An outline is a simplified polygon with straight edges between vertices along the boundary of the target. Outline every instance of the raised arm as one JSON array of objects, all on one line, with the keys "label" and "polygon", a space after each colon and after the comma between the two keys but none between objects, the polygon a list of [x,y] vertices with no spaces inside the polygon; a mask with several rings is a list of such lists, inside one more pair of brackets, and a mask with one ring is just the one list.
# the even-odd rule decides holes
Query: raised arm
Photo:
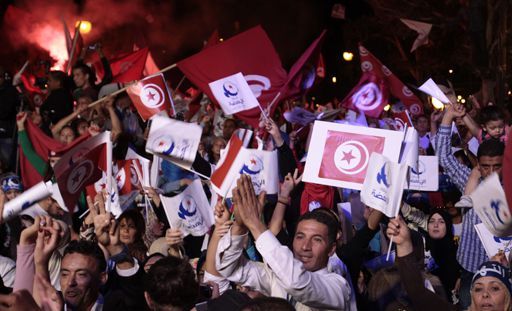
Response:
[{"label": "raised arm", "polygon": [[479,125],[469,114],[465,113],[462,119],[464,123],[469,130],[473,136],[478,138],[479,134],[481,129]]},{"label": "raised arm", "polygon": [[293,177],[289,172],[286,176],[284,181],[281,186],[281,189],[276,206],[269,224],[269,229],[275,237],[277,236],[283,227],[283,221],[286,209],[290,203],[290,195],[293,190],[297,184],[301,182],[302,176],[298,177],[298,171],[296,168],[293,175]]},{"label": "raised arm", "polygon": [[78,106],[78,108],[73,112],[67,116],[58,121],[51,129],[52,134],[53,138],[57,140],[59,139],[59,135],[62,128],[68,124],[84,111],[88,108],[82,106]]}]

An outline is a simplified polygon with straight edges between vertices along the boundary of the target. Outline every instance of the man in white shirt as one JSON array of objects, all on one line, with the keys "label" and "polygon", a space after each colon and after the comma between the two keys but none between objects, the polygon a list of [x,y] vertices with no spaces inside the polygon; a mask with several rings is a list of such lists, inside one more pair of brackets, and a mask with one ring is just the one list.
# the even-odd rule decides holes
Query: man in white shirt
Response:
[{"label": "man in white shirt", "polygon": [[[329,256],[335,253],[336,245],[337,225],[335,219],[325,213],[316,211],[310,212],[302,216],[299,221],[293,243],[293,252],[288,248],[280,243],[261,220],[260,215],[262,203],[256,198],[250,177],[243,175],[237,182],[237,186],[233,191],[235,222],[228,233],[219,242],[216,257],[216,268],[219,273],[231,281],[261,292],[266,295],[285,298],[298,310],[313,310],[317,309],[328,310],[350,310],[350,286],[343,277],[335,273],[328,272],[327,267]],[[249,261],[242,254],[244,245],[248,237],[248,229],[255,240],[256,247],[262,256],[265,263]]]}]

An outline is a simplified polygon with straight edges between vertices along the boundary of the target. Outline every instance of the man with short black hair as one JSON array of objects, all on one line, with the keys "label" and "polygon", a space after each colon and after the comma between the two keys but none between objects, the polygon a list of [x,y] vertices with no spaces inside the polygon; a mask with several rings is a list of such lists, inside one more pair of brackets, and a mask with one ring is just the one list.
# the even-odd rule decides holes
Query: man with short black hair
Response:
[{"label": "man with short black hair", "polygon": [[[256,198],[250,177],[244,175],[237,181],[237,186],[233,191],[235,222],[228,233],[219,240],[216,257],[216,270],[227,279],[240,285],[249,287],[266,295],[283,298],[299,310],[333,309],[338,310],[350,310],[350,286],[342,276],[328,271],[327,266],[329,258],[336,251],[336,239],[339,226],[334,218],[322,211],[316,210],[304,214],[299,220],[293,242],[293,252],[287,247],[281,244],[262,221],[259,213],[262,202]],[[255,240],[256,247],[263,258],[264,263],[249,261],[242,254],[249,230]]]},{"label": "man with short black hair", "polygon": [[178,311],[185,310],[190,310],[194,305],[199,295],[199,286],[196,280],[193,268],[185,259],[170,256],[159,260],[151,266],[146,276],[145,287],[145,298],[150,310],[157,310],[161,311],[168,310]]}]

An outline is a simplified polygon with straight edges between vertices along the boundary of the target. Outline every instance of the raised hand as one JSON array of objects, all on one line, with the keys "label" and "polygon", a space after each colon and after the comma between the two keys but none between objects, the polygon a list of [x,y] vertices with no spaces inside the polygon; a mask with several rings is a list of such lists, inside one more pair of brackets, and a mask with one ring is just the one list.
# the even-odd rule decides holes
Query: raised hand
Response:
[{"label": "raised hand", "polygon": [[42,268],[47,269],[50,258],[53,253],[57,247],[61,237],[62,229],[58,221],[54,221],[51,217],[47,216],[42,216],[41,218],[39,230],[37,235],[36,244],[34,252],[34,262],[37,270],[38,266]]},{"label": "raised hand", "polygon": [[403,219],[399,216],[400,217],[393,218],[389,220],[388,227],[386,231],[387,236],[397,245],[397,256],[401,257],[405,256],[409,254],[413,251],[413,248],[410,235],[410,231]]},{"label": "raised hand", "polygon": [[270,135],[272,136],[275,142],[277,147],[280,147],[283,143],[284,141],[278,126],[277,125],[272,119],[268,118],[265,122],[265,128]]},{"label": "raised hand", "polygon": [[168,245],[173,248],[178,248],[182,245],[183,241],[183,234],[180,229],[173,229],[169,228],[171,229],[167,229],[165,237],[165,239]]},{"label": "raised hand", "polygon": [[288,197],[293,190],[302,179],[302,175],[298,177],[298,169],[295,169],[293,176],[289,173],[286,175],[284,181],[281,186],[280,191],[280,195],[286,197]]},{"label": "raised hand", "polygon": [[[259,198],[256,197],[251,178],[246,175],[242,175],[237,181],[237,186],[233,191],[233,197],[236,203],[235,209],[237,213],[235,217],[240,217],[243,223],[252,233],[256,240],[262,232],[266,230],[266,226],[260,221],[260,214],[263,202],[261,202],[262,198],[264,199],[264,195]],[[240,219],[236,219],[237,223]]]},{"label": "raised hand", "polygon": [[99,193],[95,196],[94,201],[88,196],[87,199],[88,207],[93,220],[95,233],[97,239],[99,243],[105,246],[110,245],[110,240],[109,231],[112,218],[113,219],[112,215],[105,210],[105,206],[104,199],[102,193]]},{"label": "raised hand", "polygon": [[18,130],[19,131],[20,131],[24,130],[25,126],[25,122],[27,118],[28,114],[25,112],[19,112],[16,116],[16,122]]}]

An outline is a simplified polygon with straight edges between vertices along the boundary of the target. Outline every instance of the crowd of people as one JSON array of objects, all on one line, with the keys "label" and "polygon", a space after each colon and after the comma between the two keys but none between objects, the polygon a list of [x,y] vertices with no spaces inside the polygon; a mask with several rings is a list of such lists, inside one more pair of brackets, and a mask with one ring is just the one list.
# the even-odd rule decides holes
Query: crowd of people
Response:
[{"label": "crowd of people", "polygon": [[[470,195],[486,177],[501,170],[509,133],[510,113],[495,105],[463,105],[456,102],[432,113],[413,117],[419,136],[419,153],[439,157],[439,190],[434,192],[404,191],[400,216],[389,219],[379,211],[361,204],[359,191],[301,182],[305,162],[301,160],[308,152],[308,131],[282,118],[286,107],[299,107],[314,112],[318,109],[336,108],[336,102],[321,106],[299,101],[282,105],[274,116],[263,118],[257,133],[268,142],[264,148],[277,151],[280,185],[278,195],[256,194],[250,177],[242,175],[237,179],[232,200],[212,202],[215,223],[204,236],[185,236],[181,228],[171,228],[159,195],[176,196],[199,178],[209,199],[213,194],[208,180],[222,156],[222,152],[235,130],[249,127],[232,116],[226,116],[205,96],[195,117],[187,113],[188,98],[177,91],[173,94],[177,109],[172,117],[202,125],[201,143],[190,172],[167,160],[162,160],[157,187],[138,187],[135,196],[116,219],[108,209],[103,191],[93,196],[83,195],[75,207],[64,207],[52,196],[41,199],[12,219],[0,219],[0,310],[435,310],[512,310],[510,262],[504,250],[488,257],[474,227],[482,222],[473,208]],[[27,131],[28,122],[65,146],[85,135],[94,135],[107,130],[111,133],[114,161],[124,159],[128,148],[151,160],[145,148],[149,125],[141,119],[126,92],[110,97],[112,76],[107,62],[102,58],[105,69],[104,80],[97,84],[94,71],[80,60],[73,68],[70,76],[61,71],[48,71],[44,102],[40,105],[30,102],[18,80],[0,68],[0,216],[4,205],[27,191],[18,164],[20,151],[45,181],[53,178],[53,167],[61,155],[51,152],[44,158],[35,151]],[[473,136],[479,140],[478,152],[472,155],[467,143]],[[395,253],[391,260],[384,259],[391,239]],[[351,215],[344,212],[339,203],[351,203]],[[104,96],[106,100],[90,109],[89,104]],[[368,118],[369,126],[379,127],[378,119]],[[336,111],[336,119],[344,119],[345,110]],[[456,136],[452,128],[453,122],[458,130]]]}]

